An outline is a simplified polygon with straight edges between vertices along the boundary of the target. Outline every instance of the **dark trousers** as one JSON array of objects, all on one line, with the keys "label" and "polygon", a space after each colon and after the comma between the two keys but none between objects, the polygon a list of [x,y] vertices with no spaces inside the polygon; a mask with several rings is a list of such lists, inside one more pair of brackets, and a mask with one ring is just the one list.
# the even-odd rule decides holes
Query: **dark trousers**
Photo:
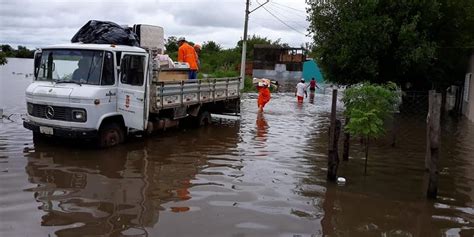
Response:
[{"label": "dark trousers", "polygon": [[191,79],[197,79],[197,70],[190,70],[188,74],[188,78]]}]

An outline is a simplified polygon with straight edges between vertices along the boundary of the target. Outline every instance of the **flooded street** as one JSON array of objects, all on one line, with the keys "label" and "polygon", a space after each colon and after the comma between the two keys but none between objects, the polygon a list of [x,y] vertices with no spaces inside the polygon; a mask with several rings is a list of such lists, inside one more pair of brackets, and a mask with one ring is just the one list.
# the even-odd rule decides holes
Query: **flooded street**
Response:
[{"label": "flooded street", "polygon": [[0,106],[11,119],[0,122],[0,236],[292,236],[418,236],[474,236],[474,124],[463,118],[457,120],[446,117],[443,123],[440,163],[441,167],[438,200],[430,201],[425,198],[426,182],[424,167],[426,125],[423,117],[401,117],[396,147],[392,147],[387,139],[381,139],[371,147],[368,163],[368,175],[364,176],[364,149],[355,139],[352,143],[350,161],[340,163],[338,175],[347,178],[345,186],[326,183],[329,112],[331,99],[329,93],[316,95],[314,105],[306,102],[300,107],[291,93],[274,94],[263,115],[257,115],[256,94],[247,94],[242,98],[240,119],[215,118],[210,126],[197,129],[174,129],[146,138],[134,138],[119,147],[103,150],[98,150],[68,142],[53,141],[34,144],[31,131],[23,128],[20,114],[25,113],[24,89],[31,81],[32,59],[9,59],[9,65],[0,66]]}]

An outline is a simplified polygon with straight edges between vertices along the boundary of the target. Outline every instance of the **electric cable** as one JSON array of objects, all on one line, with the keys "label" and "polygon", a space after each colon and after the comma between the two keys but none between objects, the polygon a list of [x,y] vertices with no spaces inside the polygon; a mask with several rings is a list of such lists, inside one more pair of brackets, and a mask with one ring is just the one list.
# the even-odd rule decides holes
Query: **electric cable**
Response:
[{"label": "electric cable", "polygon": [[305,11],[291,7],[280,3],[274,2],[269,2],[272,4],[277,5],[288,8],[289,9],[291,9],[295,11],[306,13],[306,11]]},{"label": "electric cable", "polygon": [[304,35],[307,36],[307,34],[303,33],[297,29],[290,25],[285,22],[277,16],[271,12],[264,6],[261,7],[276,19],[289,28],[296,32]]},{"label": "electric cable", "polygon": [[287,13],[284,9],[278,8],[280,9],[269,8],[269,10],[271,10],[276,14],[280,16],[280,19],[284,20],[286,22],[292,22],[299,27],[303,28],[307,28],[307,26],[302,25],[301,22],[303,22],[303,21],[306,23],[308,22],[305,20],[301,21],[290,20],[287,18],[294,19],[290,16],[288,16],[281,12],[281,11],[285,11],[283,12]]}]

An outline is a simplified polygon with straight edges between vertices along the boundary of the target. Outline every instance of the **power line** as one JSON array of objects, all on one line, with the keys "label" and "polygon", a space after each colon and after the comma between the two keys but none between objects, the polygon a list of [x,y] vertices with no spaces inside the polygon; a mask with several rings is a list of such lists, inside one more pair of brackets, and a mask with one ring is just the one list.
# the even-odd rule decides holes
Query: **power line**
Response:
[{"label": "power line", "polygon": [[[291,16],[285,15],[286,12],[287,11],[283,10],[282,11],[286,11],[283,13],[278,10],[278,9],[268,8],[271,10],[276,14],[280,16],[280,19],[284,20],[286,22],[294,22],[297,26],[302,28],[306,28],[307,26],[297,23],[297,21],[291,20],[287,20],[290,19],[296,19]],[[304,22],[307,23],[306,19]],[[280,9],[281,10],[281,7]]]},{"label": "power line", "polygon": [[289,28],[293,30],[298,33],[302,34],[306,36],[306,34],[294,28],[293,26],[289,25],[274,14],[268,10],[265,6],[263,6],[261,7],[276,19]]},{"label": "power line", "polygon": [[[275,22],[273,18],[266,18],[256,17],[252,17],[252,19],[264,21],[268,22],[269,21]],[[286,22],[290,22],[300,25],[297,23],[307,23],[307,21],[305,20],[289,20],[285,19]]]},{"label": "power line", "polygon": [[286,5],[275,2],[269,2],[272,4],[279,5],[283,7],[285,7],[289,9],[291,9],[295,11],[306,13],[306,11],[305,11],[291,7],[287,6]]},{"label": "power line", "polygon": [[[285,8],[278,5],[272,5],[272,7],[273,7],[280,10],[281,11],[282,11],[287,14],[294,16],[298,18],[306,18],[307,16],[306,12],[305,14],[304,14],[288,11],[288,9],[285,9]],[[274,2],[269,2],[272,3]]]}]

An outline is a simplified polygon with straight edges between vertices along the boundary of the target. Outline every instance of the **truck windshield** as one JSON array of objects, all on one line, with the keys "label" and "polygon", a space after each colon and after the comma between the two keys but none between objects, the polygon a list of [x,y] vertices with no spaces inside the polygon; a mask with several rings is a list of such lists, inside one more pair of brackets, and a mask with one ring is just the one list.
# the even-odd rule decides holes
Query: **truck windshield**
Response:
[{"label": "truck windshield", "polygon": [[101,74],[104,56],[105,51],[83,50],[59,49],[46,49],[42,51],[41,62],[39,65],[38,75],[36,80],[47,81],[52,81],[60,83],[74,83],[83,84],[100,85]]}]

